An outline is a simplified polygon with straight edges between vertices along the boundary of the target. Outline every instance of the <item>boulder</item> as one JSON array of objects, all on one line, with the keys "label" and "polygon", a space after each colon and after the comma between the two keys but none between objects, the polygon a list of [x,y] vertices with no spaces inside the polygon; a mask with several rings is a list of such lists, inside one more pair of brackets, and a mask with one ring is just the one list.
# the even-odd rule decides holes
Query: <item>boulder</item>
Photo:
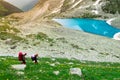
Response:
[{"label": "boulder", "polygon": [[18,64],[16,65],[12,65],[12,68],[16,70],[24,70],[26,66],[25,64]]},{"label": "boulder", "polygon": [[59,71],[54,71],[52,72],[56,75],[59,75]]},{"label": "boulder", "polygon": [[74,74],[80,76],[81,77],[82,76],[82,72],[80,68],[70,68],[70,74]]}]

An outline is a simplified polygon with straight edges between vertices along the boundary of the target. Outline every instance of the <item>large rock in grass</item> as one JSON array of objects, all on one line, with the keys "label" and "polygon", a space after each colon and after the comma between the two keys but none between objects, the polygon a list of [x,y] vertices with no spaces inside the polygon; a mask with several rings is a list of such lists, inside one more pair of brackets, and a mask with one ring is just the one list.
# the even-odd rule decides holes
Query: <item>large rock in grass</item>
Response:
[{"label": "large rock in grass", "polygon": [[22,64],[18,64],[16,65],[12,65],[12,68],[18,70],[24,70],[26,66],[27,65]]},{"label": "large rock in grass", "polygon": [[80,76],[81,77],[82,76],[82,72],[80,68],[70,68],[70,74],[74,74]]},{"label": "large rock in grass", "polygon": [[58,75],[59,75],[60,72],[58,71],[53,71],[53,74]]}]

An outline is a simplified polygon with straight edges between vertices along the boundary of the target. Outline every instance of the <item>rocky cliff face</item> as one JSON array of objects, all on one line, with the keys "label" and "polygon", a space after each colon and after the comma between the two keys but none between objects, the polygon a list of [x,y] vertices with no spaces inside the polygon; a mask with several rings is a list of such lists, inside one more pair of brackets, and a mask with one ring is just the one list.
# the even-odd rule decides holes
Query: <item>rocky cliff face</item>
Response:
[{"label": "rocky cliff face", "polygon": [[[69,17],[72,18],[70,17],[91,18],[97,18],[106,19],[115,17],[119,15],[120,11],[119,7],[120,1],[118,0],[113,0],[115,1],[111,0],[40,0],[39,2],[31,11],[24,13],[24,16],[28,15],[27,16],[28,19],[32,20],[45,17],[58,17],[63,18],[63,17],[67,18],[65,17]],[[26,17],[23,17],[25,18],[26,18]]]},{"label": "rocky cliff face", "polygon": [[72,15],[70,16],[77,17],[82,17],[97,18],[108,18],[112,17],[110,15],[115,16],[115,14],[118,12],[119,15],[119,6],[118,8],[120,1],[116,0],[112,1],[114,0],[74,0],[70,2],[69,0],[65,0],[63,7],[61,9],[62,12],[66,14],[62,14],[66,16],[67,16],[68,12],[69,14],[71,13]]},{"label": "rocky cliff face", "polygon": [[109,0],[40,0],[36,6],[32,9],[30,11],[19,14],[13,14],[12,16],[23,18],[21,22],[25,22],[38,20],[39,18],[39,20],[43,19],[41,20],[48,18],[54,18],[52,17],[59,18],[70,18],[74,17],[81,18],[91,18],[104,19],[108,19],[113,18],[118,16],[120,12],[119,6],[120,2],[119,0],[113,0],[115,1]]}]

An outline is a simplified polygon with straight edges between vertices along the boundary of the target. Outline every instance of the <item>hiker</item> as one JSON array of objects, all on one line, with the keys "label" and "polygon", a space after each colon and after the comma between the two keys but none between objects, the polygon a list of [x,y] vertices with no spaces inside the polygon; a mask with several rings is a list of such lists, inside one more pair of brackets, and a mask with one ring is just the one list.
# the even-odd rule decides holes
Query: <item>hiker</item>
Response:
[{"label": "hiker", "polygon": [[39,54],[34,54],[36,55],[31,56],[31,58],[34,63],[38,63],[37,59],[38,55]]},{"label": "hiker", "polygon": [[22,64],[26,64],[25,57],[27,54],[28,53],[25,53],[19,52],[18,57],[19,61],[22,61]]}]

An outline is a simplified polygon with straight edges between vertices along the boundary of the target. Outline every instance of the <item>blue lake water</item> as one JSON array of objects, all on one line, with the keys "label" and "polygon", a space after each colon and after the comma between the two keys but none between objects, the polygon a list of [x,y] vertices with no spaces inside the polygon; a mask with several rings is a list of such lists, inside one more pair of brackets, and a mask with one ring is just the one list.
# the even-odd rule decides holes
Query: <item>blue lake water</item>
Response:
[{"label": "blue lake water", "polygon": [[114,34],[120,32],[120,29],[118,29],[106,23],[106,21],[101,20],[87,19],[76,18],[73,18],[69,19],[54,19],[55,21],[59,23],[65,27],[67,27],[73,29],[81,30],[85,32],[91,33],[103,36],[111,38],[113,38]]}]

